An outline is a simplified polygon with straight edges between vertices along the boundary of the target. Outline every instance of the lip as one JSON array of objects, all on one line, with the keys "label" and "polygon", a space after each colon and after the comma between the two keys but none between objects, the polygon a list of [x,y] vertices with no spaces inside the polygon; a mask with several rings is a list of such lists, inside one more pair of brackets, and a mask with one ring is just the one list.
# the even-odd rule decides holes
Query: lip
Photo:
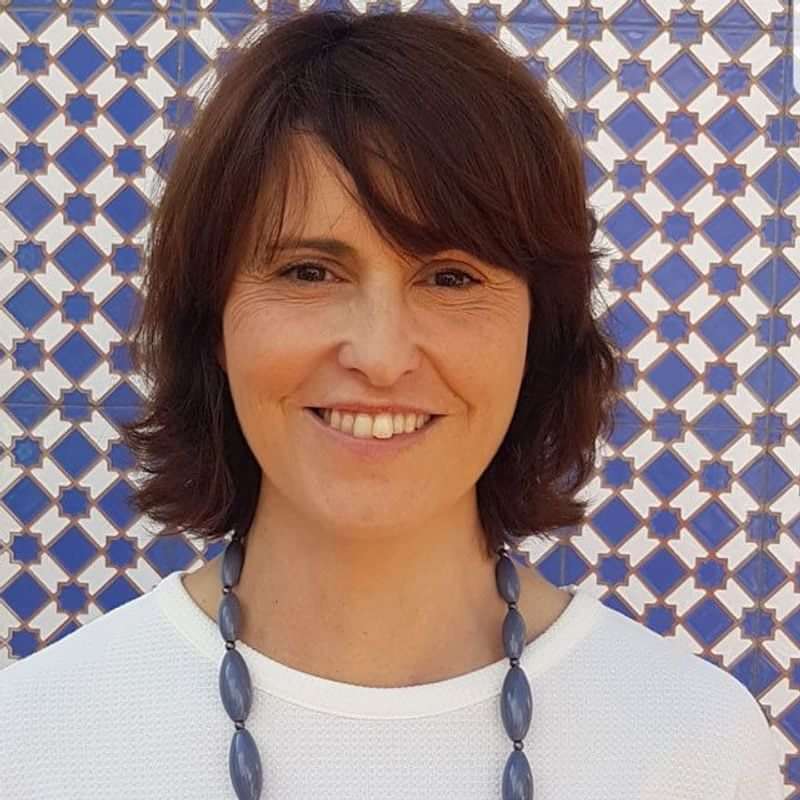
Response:
[{"label": "lip", "polygon": [[411,433],[405,434],[399,434],[388,439],[366,438],[357,438],[331,427],[321,419],[309,408],[303,408],[304,412],[319,429],[330,437],[330,441],[346,449],[353,454],[364,459],[382,458],[393,455],[422,442],[430,431],[435,428],[442,417],[435,416],[421,428]]},{"label": "lip", "polygon": [[381,413],[388,413],[394,415],[401,414],[405,415],[414,414],[419,415],[442,416],[421,408],[404,406],[400,407],[387,405],[380,406],[376,405],[372,406],[356,403],[342,402],[327,406],[323,406],[323,408],[338,410],[341,413],[350,413],[354,415],[360,413],[364,413],[375,416]]}]

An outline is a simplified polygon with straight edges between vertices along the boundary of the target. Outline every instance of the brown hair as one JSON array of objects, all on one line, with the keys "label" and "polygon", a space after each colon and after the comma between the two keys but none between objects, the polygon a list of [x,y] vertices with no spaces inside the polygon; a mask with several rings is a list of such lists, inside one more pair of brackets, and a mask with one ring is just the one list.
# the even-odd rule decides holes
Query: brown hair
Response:
[{"label": "brown hair", "polygon": [[[594,470],[596,437],[610,432],[619,372],[614,346],[592,314],[592,296],[603,251],[592,247],[597,221],[588,206],[580,145],[540,81],[490,37],[462,21],[416,12],[384,12],[363,16],[338,11],[302,13],[271,27],[229,60],[213,95],[178,139],[163,196],[154,209],[144,268],[141,316],[131,344],[134,366],[152,386],[139,417],[120,426],[145,476],[133,497],[134,507],[170,529],[215,542],[232,530],[245,535],[255,512],[262,472],[239,427],[225,373],[215,358],[224,304],[233,274],[254,245],[269,254],[278,237],[288,189],[304,190],[302,162],[292,145],[294,132],[310,132],[329,149],[353,178],[360,204],[376,228],[400,252],[424,256],[455,247],[525,278],[532,302],[525,377],[507,435],[476,485],[479,512],[489,554],[506,543],[515,549],[521,538],[582,523],[588,502],[575,497]],[[387,163],[404,190],[405,214],[368,169],[374,157]]]}]

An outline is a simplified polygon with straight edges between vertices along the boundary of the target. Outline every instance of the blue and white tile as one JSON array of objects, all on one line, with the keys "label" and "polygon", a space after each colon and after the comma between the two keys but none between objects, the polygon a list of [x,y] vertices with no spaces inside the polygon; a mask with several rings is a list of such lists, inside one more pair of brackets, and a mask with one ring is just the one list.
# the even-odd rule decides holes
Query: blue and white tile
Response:
[{"label": "blue and white tile", "polygon": [[[598,453],[597,474],[586,490],[591,518],[563,540],[529,541],[529,556],[554,583],[581,583],[613,606],[736,674],[768,710],[786,758],[787,789],[800,787],[800,610],[796,601],[800,538],[800,259],[794,234],[800,200],[800,97],[787,83],[788,8],[779,0],[604,0],[594,3],[575,0],[509,1],[494,5],[440,5],[492,33],[517,57],[548,80],[557,103],[584,137],[590,201],[600,215],[599,237],[614,250],[601,285],[622,350],[625,392],[612,440]],[[134,466],[118,435],[118,424],[134,410],[141,387],[132,372],[124,339],[136,301],[145,224],[169,133],[185,121],[214,74],[216,62],[260,17],[313,10],[318,6],[235,0],[53,5],[11,0],[0,13],[0,126],[4,132],[0,163],[0,425],[7,448],[0,453],[0,614],[0,663],[26,655],[152,586],[160,576],[215,556],[223,545],[204,546],[185,537],[153,539],[150,525],[134,516],[126,502]]]}]

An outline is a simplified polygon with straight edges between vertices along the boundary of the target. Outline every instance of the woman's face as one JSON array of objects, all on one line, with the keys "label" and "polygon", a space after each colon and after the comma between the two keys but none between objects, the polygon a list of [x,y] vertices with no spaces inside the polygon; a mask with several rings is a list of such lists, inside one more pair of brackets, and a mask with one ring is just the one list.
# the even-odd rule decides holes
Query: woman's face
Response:
[{"label": "woman's face", "polygon": [[[494,456],[511,422],[523,374],[530,313],[528,288],[522,279],[459,250],[443,252],[428,260],[408,263],[382,242],[361,211],[342,188],[320,150],[308,148],[307,168],[313,179],[307,207],[287,210],[289,226],[300,220],[300,238],[335,238],[348,244],[353,251],[336,253],[304,245],[281,252],[272,263],[240,270],[232,284],[223,313],[223,339],[217,355],[227,374],[241,429],[263,471],[262,491],[311,521],[359,534],[358,528],[404,527],[447,514],[458,503],[473,502],[476,481]],[[345,401],[425,408],[442,416],[398,447],[406,433],[389,439],[358,439],[332,431],[307,408],[331,406]],[[314,262],[287,273],[301,262]]]}]

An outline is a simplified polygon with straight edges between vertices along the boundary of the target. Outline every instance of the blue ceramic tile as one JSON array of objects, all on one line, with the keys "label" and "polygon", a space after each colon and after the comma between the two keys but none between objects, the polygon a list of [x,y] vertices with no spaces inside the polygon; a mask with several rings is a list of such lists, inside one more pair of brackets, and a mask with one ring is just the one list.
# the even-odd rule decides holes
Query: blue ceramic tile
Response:
[{"label": "blue ceramic tile", "polygon": [[[595,504],[585,525],[549,545],[530,544],[531,561],[553,584],[590,584],[604,603],[666,636],[691,636],[703,657],[728,669],[758,697],[780,683],[787,686],[770,705],[773,721],[796,750],[800,747],[800,605],[787,609],[787,585],[796,590],[794,547],[800,540],[797,505],[800,439],[799,295],[796,219],[800,189],[800,124],[786,47],[791,37],[788,8],[759,0],[709,4],[526,0],[503,16],[499,6],[472,4],[468,21],[495,36],[503,25],[524,51],[527,68],[547,79],[564,100],[567,120],[583,142],[588,197],[600,222],[598,234],[614,251],[603,271],[610,331],[622,350],[621,376],[625,394],[615,408],[615,424],[595,473]],[[252,0],[113,1],[110,5],[13,0],[1,10],[23,32],[23,42],[0,45],[0,67],[13,60],[20,83],[8,88],[4,110],[15,133],[0,151],[0,164],[12,158],[18,180],[2,208],[12,224],[0,233],[0,265],[13,280],[0,290],[1,363],[10,379],[0,391],[6,438],[0,445],[11,471],[0,500],[14,527],[0,533],[15,571],[0,595],[19,623],[12,626],[0,657],[17,659],[68,635],[90,601],[106,612],[138,596],[137,584],[125,574],[144,565],[161,576],[219,554],[223,543],[201,549],[182,535],[142,542],[131,533],[139,521],[130,504],[134,459],[117,432],[136,412],[141,400],[127,342],[140,297],[137,279],[144,258],[140,239],[152,207],[144,182],[153,174],[166,175],[171,153],[166,138],[192,119],[196,86],[264,11]],[[52,600],[65,622],[42,640],[25,623]],[[49,570],[29,571],[45,549],[38,521],[55,510],[64,528],[48,538]],[[80,574],[102,554],[109,581],[92,597]],[[800,760],[786,752],[787,790],[800,790]],[[93,91],[93,83],[107,69],[120,86],[110,95]],[[43,34],[54,22],[69,28],[57,51]],[[37,477],[46,468],[65,476],[56,495]],[[113,189],[99,198],[91,186],[104,170],[114,177]],[[274,1],[267,12],[276,18],[298,13],[296,3]],[[100,513],[109,527],[102,542],[86,519]],[[51,94],[56,69],[71,86],[61,97]],[[122,41],[104,42],[98,21],[117,30]],[[57,142],[43,133],[54,124],[72,133]],[[736,641],[737,659],[723,662],[728,635]],[[451,5],[432,1],[426,10],[458,14]],[[46,235],[52,224],[65,226],[66,236]]]}]

